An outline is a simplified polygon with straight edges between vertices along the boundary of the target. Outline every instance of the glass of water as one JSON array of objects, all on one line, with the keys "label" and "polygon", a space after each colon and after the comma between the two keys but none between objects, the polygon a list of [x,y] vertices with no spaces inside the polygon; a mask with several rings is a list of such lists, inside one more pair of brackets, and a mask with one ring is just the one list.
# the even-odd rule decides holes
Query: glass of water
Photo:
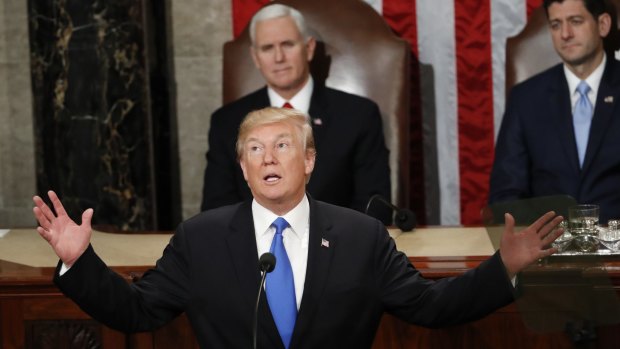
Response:
[{"label": "glass of water", "polygon": [[598,239],[597,241],[599,224],[599,206],[590,204],[581,204],[569,208],[569,229],[574,238],[574,244],[579,252],[596,252],[598,249]]},{"label": "glass of water", "polygon": [[620,220],[615,219],[611,219],[608,221],[608,225],[607,229],[601,230],[598,238],[602,245],[604,245],[608,249],[613,252],[618,252],[620,249]]}]

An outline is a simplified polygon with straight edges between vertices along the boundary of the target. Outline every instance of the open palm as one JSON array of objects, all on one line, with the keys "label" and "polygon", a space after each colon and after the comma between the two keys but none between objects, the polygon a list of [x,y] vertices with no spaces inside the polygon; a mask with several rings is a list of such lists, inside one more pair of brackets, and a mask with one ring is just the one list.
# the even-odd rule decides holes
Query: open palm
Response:
[{"label": "open palm", "polygon": [[57,256],[62,260],[65,265],[70,266],[81,256],[88,246],[92,232],[91,227],[91,221],[93,213],[93,209],[87,209],[82,215],[82,224],[78,225],[69,217],[57,195],[53,191],[49,191],[48,194],[54,208],[55,214],[45,202],[37,195],[33,199],[35,205],[33,212],[40,226],[36,228],[39,233],[52,247]]}]

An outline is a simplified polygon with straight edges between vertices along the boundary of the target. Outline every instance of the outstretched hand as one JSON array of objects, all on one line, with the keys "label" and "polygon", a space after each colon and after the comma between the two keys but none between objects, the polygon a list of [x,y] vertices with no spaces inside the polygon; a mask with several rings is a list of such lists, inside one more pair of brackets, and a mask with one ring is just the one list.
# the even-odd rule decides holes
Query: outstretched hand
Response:
[{"label": "outstretched hand", "polygon": [[560,215],[556,217],[554,212],[552,211],[542,216],[527,228],[519,232],[514,232],[515,221],[512,215],[508,213],[505,214],[505,227],[500,244],[500,254],[505,267],[511,279],[520,271],[535,261],[557,252],[557,248],[548,248],[552,242],[556,240],[563,232],[562,228],[554,230],[563,219]]},{"label": "outstretched hand", "polygon": [[93,209],[88,209],[82,213],[82,224],[78,225],[69,217],[57,195],[52,191],[48,191],[48,195],[54,208],[55,214],[50,208],[38,195],[33,198],[35,205],[33,209],[34,215],[40,225],[37,229],[38,233],[50,244],[57,255],[65,265],[70,266],[81,256],[88,246],[92,232],[91,227],[91,221],[93,214]]}]

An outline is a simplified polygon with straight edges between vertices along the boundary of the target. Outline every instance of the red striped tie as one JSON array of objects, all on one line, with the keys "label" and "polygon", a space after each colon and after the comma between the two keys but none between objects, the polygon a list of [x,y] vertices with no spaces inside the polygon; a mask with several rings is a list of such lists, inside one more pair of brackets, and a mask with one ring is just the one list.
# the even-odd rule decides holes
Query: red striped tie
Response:
[{"label": "red striped tie", "polygon": [[281,107],[283,108],[294,109],[292,105],[288,102],[285,102],[283,106]]}]

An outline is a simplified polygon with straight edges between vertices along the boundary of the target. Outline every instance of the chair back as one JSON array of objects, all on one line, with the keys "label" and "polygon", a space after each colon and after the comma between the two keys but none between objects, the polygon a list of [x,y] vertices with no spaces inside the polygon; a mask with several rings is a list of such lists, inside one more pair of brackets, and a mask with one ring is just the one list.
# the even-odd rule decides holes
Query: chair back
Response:
[{"label": "chair back", "polygon": [[[560,58],[554,49],[549,28],[547,17],[544,8],[541,6],[532,12],[524,29],[516,36],[508,39],[506,49],[506,94],[507,96],[513,86],[552,66],[561,62]],[[620,47],[620,37],[617,30],[612,30],[605,40],[605,48],[609,58],[613,59],[615,55],[615,51]],[[618,28],[618,24],[617,20],[620,7],[620,0],[606,0],[609,10],[612,15],[612,28]]]},{"label": "chair back", "polygon": [[[386,145],[390,151],[390,159],[392,194],[398,205],[407,204],[410,191],[409,158],[409,111],[410,87],[409,83],[410,47],[406,41],[396,36],[382,18],[371,6],[360,0],[285,0],[276,2],[291,6],[302,12],[312,35],[317,39],[317,46],[314,58],[311,64],[311,71],[316,83],[323,83],[330,87],[369,98],[378,104],[382,115]],[[247,26],[238,38],[224,44],[223,85],[223,103],[229,103],[263,86],[265,82],[251,59],[249,31]]]}]

